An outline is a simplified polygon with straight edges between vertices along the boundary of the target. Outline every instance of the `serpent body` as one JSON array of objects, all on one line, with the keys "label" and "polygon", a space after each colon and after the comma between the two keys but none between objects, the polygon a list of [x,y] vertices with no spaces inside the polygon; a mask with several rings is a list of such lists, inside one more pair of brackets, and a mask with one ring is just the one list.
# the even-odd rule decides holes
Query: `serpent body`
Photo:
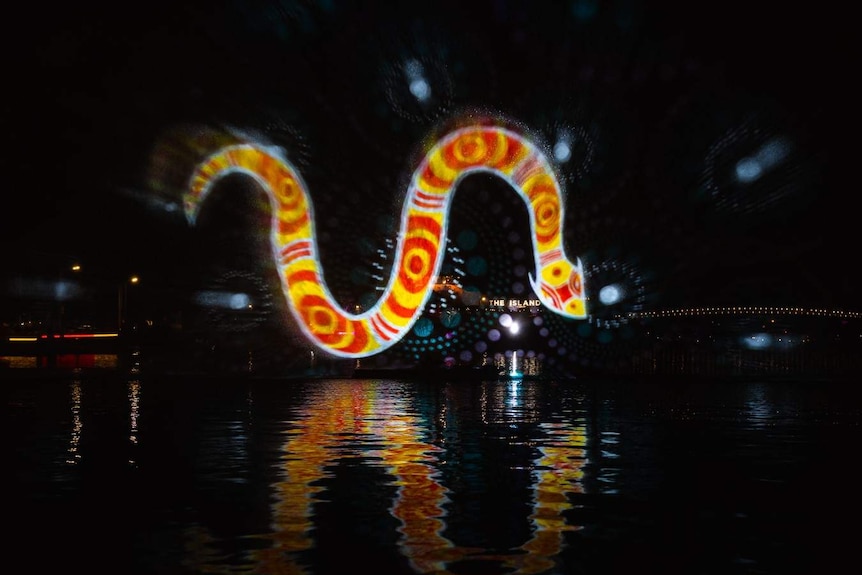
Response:
[{"label": "serpent body", "polygon": [[325,284],[317,249],[312,202],[302,178],[280,150],[248,142],[225,146],[204,159],[194,171],[184,197],[185,216],[193,224],[205,199],[217,180],[234,172],[251,176],[266,191],[271,207],[270,241],[282,287],[292,313],[307,338],[322,350],[339,357],[358,358],[379,354],[399,341],[411,329],[429,299],[443,260],[450,206],[459,182],[470,173],[487,172],[503,178],[520,196],[528,207],[536,276],[530,275],[530,284],[543,305],[564,317],[586,318],[586,302],[581,261],[566,258],[562,237],[563,205],[559,183],[545,155],[524,136],[506,128],[480,125],[457,128],[435,142],[413,172],[401,215],[400,228],[390,277],[381,297],[371,309],[356,315],[340,307]]}]

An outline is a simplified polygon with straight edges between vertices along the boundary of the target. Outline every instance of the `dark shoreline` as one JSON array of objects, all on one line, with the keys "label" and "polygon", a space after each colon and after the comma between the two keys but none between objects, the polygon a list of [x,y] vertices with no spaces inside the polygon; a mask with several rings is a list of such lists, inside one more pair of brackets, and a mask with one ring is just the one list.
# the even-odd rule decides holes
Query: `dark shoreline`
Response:
[{"label": "dark shoreline", "polygon": [[592,371],[576,374],[551,374],[514,376],[500,373],[493,369],[467,367],[439,368],[359,368],[351,370],[321,370],[299,369],[276,372],[270,370],[259,372],[176,368],[138,369],[125,365],[114,367],[77,367],[73,368],[41,367],[15,368],[0,364],[0,383],[22,381],[68,381],[77,379],[98,380],[115,380],[119,378],[129,380],[181,382],[186,381],[260,381],[282,382],[343,379],[362,380],[396,380],[408,382],[429,383],[535,382],[552,384],[571,383],[594,383],[609,382],[651,385],[713,384],[719,385],[756,383],[829,384],[855,385],[862,381],[862,373],[778,373],[710,374],[620,373]]}]

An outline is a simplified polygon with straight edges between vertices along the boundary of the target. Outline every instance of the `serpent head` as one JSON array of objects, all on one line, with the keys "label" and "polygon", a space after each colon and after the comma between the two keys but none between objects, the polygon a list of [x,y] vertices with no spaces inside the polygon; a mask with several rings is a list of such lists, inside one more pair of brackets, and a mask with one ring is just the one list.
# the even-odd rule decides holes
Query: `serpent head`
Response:
[{"label": "serpent head", "polygon": [[530,281],[532,288],[543,304],[561,315],[582,320],[587,315],[582,268],[580,260],[574,263],[565,258],[561,258],[542,266],[537,280],[530,275]]}]

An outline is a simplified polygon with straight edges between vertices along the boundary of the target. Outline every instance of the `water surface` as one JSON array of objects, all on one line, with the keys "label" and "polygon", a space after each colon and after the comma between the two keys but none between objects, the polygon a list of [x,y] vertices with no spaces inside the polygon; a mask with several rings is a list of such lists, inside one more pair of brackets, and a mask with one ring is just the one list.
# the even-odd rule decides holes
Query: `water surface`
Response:
[{"label": "water surface", "polygon": [[381,379],[288,380],[240,377],[135,377],[82,373],[61,379],[33,378],[3,380],[4,465],[12,479],[7,515],[6,562],[12,572],[103,571],[136,574],[253,573],[503,574],[718,573],[774,574],[835,572],[856,550],[854,523],[861,508],[854,468],[862,431],[862,405],[852,384],[817,381],[637,381],[631,380],[416,382]]}]

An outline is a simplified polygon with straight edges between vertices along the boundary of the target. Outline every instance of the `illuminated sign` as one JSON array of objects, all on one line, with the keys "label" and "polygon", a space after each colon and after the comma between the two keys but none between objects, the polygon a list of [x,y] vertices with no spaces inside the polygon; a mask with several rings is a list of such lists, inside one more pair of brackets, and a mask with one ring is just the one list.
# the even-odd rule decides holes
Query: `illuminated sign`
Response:
[{"label": "illuminated sign", "polygon": [[524,299],[502,298],[489,298],[487,301],[487,305],[491,307],[503,307],[511,309],[515,309],[536,308],[541,306],[542,302],[538,299]]}]

